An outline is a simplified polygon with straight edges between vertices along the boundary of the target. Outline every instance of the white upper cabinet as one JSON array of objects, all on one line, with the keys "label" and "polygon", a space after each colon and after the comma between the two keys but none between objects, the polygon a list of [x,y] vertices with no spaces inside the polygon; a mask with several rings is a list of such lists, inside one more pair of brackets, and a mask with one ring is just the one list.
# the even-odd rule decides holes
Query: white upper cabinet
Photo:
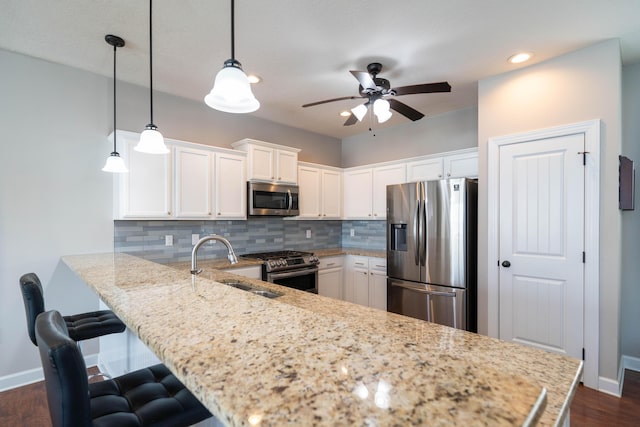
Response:
[{"label": "white upper cabinet", "polygon": [[175,218],[199,218],[212,216],[213,198],[212,183],[213,185],[212,174],[214,153],[210,151],[177,146],[175,150]]},{"label": "white upper cabinet", "polygon": [[372,193],[373,173],[371,168],[366,169],[350,170],[344,171],[344,218],[360,218],[371,219],[373,214],[372,209],[373,191]]},{"label": "white upper cabinet", "polygon": [[444,162],[445,178],[478,177],[478,155],[477,150],[473,152],[444,156]]},{"label": "white upper cabinet", "polygon": [[344,217],[351,219],[386,219],[386,186],[405,182],[406,178],[406,167],[404,163],[381,166],[372,168],[348,170],[344,172]]},{"label": "white upper cabinet", "polygon": [[246,219],[246,181],[245,170],[246,158],[242,155],[221,152],[216,154],[215,159],[215,204],[216,206],[215,215],[217,219]]},{"label": "white upper cabinet", "polygon": [[372,207],[372,211],[374,219],[382,219],[386,218],[386,189],[387,185],[399,184],[406,182],[406,167],[404,163],[402,164],[398,164],[373,168],[373,185],[372,189],[373,193],[372,197],[373,201]]},{"label": "white upper cabinet", "polygon": [[118,140],[120,144],[120,153],[130,173],[114,175],[115,183],[114,188],[117,194],[114,198],[114,217],[123,219],[134,218],[169,218],[173,216],[172,207],[172,151],[165,155],[155,155],[137,152],[133,149],[139,140],[139,134],[128,132],[118,131]]},{"label": "white upper cabinet", "polygon": [[298,169],[298,183],[300,191],[299,207],[300,211],[299,218],[320,219],[336,219],[341,217],[342,197],[342,174],[339,169],[335,168],[323,167],[319,165],[315,165],[300,163]]},{"label": "white upper cabinet", "polygon": [[299,149],[247,138],[233,143],[231,147],[248,153],[248,179],[254,181],[260,181],[293,184],[297,184],[297,171],[298,155]]},{"label": "white upper cabinet", "polygon": [[163,155],[140,153],[133,150],[139,139],[139,134],[125,131],[118,131],[119,140],[123,141],[122,156],[129,170],[129,174],[120,174],[114,178],[116,182],[114,196],[114,218],[119,219],[139,218],[150,219],[246,219],[246,154],[226,149],[181,141],[164,139],[170,150],[169,154]]},{"label": "white upper cabinet", "polygon": [[478,173],[478,154],[476,149],[435,156],[431,156],[408,161],[407,164],[407,182],[426,181],[452,178],[471,177],[477,177]]},{"label": "white upper cabinet", "polygon": [[407,162],[407,182],[412,182],[434,180],[442,179],[444,166],[443,158],[439,157],[435,158],[430,158]]}]

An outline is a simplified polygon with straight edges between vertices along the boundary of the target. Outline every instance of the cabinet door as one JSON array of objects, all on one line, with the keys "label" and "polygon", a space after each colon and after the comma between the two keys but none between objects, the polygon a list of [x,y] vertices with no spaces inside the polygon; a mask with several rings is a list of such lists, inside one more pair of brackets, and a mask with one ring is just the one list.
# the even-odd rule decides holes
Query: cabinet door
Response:
[{"label": "cabinet door", "polygon": [[119,210],[118,217],[125,218],[168,218],[172,217],[171,201],[172,181],[172,154],[159,155],[136,152],[133,148],[139,141],[132,139],[125,139],[122,154],[130,173],[120,175]]},{"label": "cabinet door", "polygon": [[274,168],[275,162],[275,150],[272,148],[255,145],[250,145],[249,152],[249,179],[268,181],[273,181],[275,178]]},{"label": "cabinet door", "polygon": [[446,178],[477,177],[478,175],[478,155],[477,151],[472,153],[468,153],[448,156],[444,157],[444,165],[446,174]]},{"label": "cabinet door", "polygon": [[352,302],[360,305],[367,306],[369,305],[369,278],[368,269],[358,267],[353,269],[354,287],[354,293]]},{"label": "cabinet door", "polygon": [[343,267],[337,267],[335,268],[329,268],[318,271],[318,293],[321,295],[337,299],[342,299],[343,277]]},{"label": "cabinet door", "polygon": [[444,167],[443,160],[440,156],[439,158],[426,159],[417,161],[407,162],[407,182],[412,182],[434,180],[443,179],[443,173]]},{"label": "cabinet door", "polygon": [[276,150],[276,168],[277,174],[276,179],[278,182],[296,184],[298,179],[297,174],[298,165],[297,167],[298,156],[296,152],[281,150]]},{"label": "cabinet door", "polygon": [[373,215],[374,219],[382,219],[386,218],[386,189],[387,185],[404,183],[406,180],[406,168],[404,164],[395,165],[373,168]]},{"label": "cabinet door", "polygon": [[175,147],[175,218],[197,218],[210,217],[212,214],[212,164],[213,153],[209,151],[182,147]]},{"label": "cabinet door", "polygon": [[369,258],[369,306],[375,308],[386,311],[387,309],[387,289],[386,260],[378,258]]},{"label": "cabinet door", "polygon": [[299,216],[302,218],[317,218],[321,216],[321,171],[317,168],[303,166],[298,167],[299,193]]},{"label": "cabinet door", "polygon": [[372,217],[372,169],[364,169],[360,170],[350,171],[344,173],[344,218],[368,218]]},{"label": "cabinet door", "polygon": [[338,171],[328,170],[322,170],[321,194],[322,208],[321,210],[323,218],[341,218],[342,212],[342,173]]},{"label": "cabinet door", "polygon": [[215,214],[218,219],[226,219],[230,218],[237,219],[246,219],[246,187],[245,168],[246,160],[244,156],[224,153],[216,153],[215,182],[215,193],[216,201]]}]

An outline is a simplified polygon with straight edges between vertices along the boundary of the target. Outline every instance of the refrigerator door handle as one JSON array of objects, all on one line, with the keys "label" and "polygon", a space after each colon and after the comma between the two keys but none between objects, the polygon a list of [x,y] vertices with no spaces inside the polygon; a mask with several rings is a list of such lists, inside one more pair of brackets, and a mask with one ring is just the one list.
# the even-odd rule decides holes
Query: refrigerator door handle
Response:
[{"label": "refrigerator door handle", "polygon": [[413,224],[413,240],[415,244],[415,248],[414,255],[416,265],[420,265],[420,238],[421,228],[419,227],[420,211],[420,183],[416,181],[416,207],[414,215]]}]

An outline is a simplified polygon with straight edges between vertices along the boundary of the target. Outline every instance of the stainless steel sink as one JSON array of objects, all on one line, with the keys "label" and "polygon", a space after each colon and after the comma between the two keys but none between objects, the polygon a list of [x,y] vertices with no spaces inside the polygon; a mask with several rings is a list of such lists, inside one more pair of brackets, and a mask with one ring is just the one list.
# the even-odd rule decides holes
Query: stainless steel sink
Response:
[{"label": "stainless steel sink", "polygon": [[233,279],[225,279],[220,281],[222,283],[226,285],[258,295],[268,298],[276,298],[284,295],[281,293],[259,288],[244,282]]}]

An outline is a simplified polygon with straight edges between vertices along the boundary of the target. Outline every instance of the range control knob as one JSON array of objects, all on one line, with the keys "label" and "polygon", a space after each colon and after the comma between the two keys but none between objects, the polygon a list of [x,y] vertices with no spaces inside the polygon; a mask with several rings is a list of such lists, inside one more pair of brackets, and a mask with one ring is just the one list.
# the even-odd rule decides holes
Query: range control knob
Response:
[{"label": "range control knob", "polygon": [[319,260],[317,256],[313,255],[309,258],[309,260],[310,262],[314,264],[320,263],[319,262]]}]

